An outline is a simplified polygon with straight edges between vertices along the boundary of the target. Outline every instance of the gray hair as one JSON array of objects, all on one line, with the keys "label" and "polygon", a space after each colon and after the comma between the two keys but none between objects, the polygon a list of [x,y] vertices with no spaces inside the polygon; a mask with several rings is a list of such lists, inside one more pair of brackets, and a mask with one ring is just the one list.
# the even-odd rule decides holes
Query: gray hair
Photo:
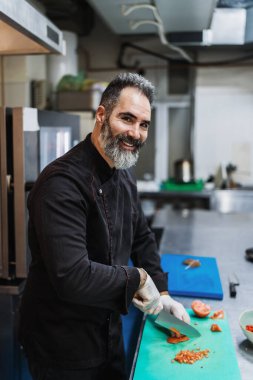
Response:
[{"label": "gray hair", "polygon": [[127,87],[132,87],[137,89],[149,100],[151,107],[154,99],[155,89],[151,82],[146,79],[142,76],[136,73],[120,73],[112,80],[104,91],[101,98],[100,105],[104,106],[106,110],[107,115],[110,115],[112,111],[118,102],[122,90]]}]

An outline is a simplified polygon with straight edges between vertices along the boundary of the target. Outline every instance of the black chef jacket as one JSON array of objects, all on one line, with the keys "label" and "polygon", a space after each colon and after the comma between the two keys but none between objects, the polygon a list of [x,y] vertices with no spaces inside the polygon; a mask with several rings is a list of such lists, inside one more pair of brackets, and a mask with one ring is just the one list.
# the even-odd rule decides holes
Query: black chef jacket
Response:
[{"label": "black chef jacket", "polygon": [[129,267],[128,262],[130,257],[136,267],[144,267],[152,278],[159,291],[167,290],[167,275],[162,272],[153,234],[148,227],[140,205],[135,182],[129,170],[117,170],[110,168],[91,142],[91,134],[87,138],[64,155],[47,166],[40,175],[28,197],[29,220],[28,231],[29,243],[32,259],[20,310],[20,337],[25,350],[39,362],[50,365],[67,368],[85,368],[99,365],[105,362],[112,344],[110,340],[113,335],[113,321],[117,315],[126,314],[134,294],[138,288],[140,279],[138,270],[134,267]]}]

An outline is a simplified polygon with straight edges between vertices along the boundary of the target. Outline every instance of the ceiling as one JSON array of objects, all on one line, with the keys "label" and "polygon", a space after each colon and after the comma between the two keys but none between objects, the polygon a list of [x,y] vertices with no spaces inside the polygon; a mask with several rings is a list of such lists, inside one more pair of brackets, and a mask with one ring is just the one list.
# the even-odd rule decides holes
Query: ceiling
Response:
[{"label": "ceiling", "polygon": [[242,9],[245,11],[253,6],[253,0],[152,0],[50,0],[29,0],[34,1],[40,4],[45,8],[47,16],[59,27],[67,25],[73,29],[80,35],[87,35],[91,30],[94,25],[94,13],[99,14],[116,34],[124,35],[133,34],[148,34],[157,33],[157,26],[154,24],[157,20],[154,10],[155,8],[163,23],[165,33],[201,31],[210,28],[214,12],[223,8],[229,9],[234,11]]},{"label": "ceiling", "polygon": [[[157,46],[157,51],[162,50],[162,46],[167,45],[183,54],[183,49],[217,47],[229,48],[233,46],[240,50],[251,50],[253,45],[253,0],[134,0],[29,0],[36,1],[44,7],[47,17],[53,21],[61,30],[70,30],[81,36],[88,36],[94,27],[96,17],[103,20],[112,31],[119,36],[124,37],[124,41],[132,42],[135,36],[141,37],[143,42],[153,36],[160,37],[161,47]],[[190,57],[184,56],[188,61]]]},{"label": "ceiling", "polygon": [[253,41],[253,29],[251,26],[253,19],[253,1],[247,0],[184,0],[109,0],[105,1],[97,0],[87,0],[91,6],[104,20],[107,24],[116,34],[123,35],[136,35],[155,34],[159,35],[162,44],[166,44],[166,40],[176,45],[201,45],[205,46],[222,45],[242,45]]},{"label": "ceiling", "polygon": [[90,4],[95,10],[106,22],[115,33],[123,35],[136,34],[136,33],[143,34],[157,33],[160,21],[162,25],[165,33],[171,32],[192,31],[207,29],[211,22],[213,12],[216,5],[216,0],[190,0],[186,1],[172,0],[167,1],[161,0],[126,0],[122,1],[116,0],[109,0],[102,2],[98,0],[88,0]]}]

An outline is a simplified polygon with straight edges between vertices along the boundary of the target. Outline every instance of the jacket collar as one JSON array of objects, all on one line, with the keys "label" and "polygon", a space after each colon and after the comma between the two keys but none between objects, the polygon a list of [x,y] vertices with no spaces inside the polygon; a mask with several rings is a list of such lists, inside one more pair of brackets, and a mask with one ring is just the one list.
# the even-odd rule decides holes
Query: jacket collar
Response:
[{"label": "jacket collar", "polygon": [[84,141],[85,147],[89,152],[92,155],[94,164],[95,165],[95,169],[101,181],[101,183],[103,183],[109,179],[116,171],[116,169],[115,168],[111,168],[101,155],[93,144],[91,140],[91,134],[92,133],[88,134]]}]

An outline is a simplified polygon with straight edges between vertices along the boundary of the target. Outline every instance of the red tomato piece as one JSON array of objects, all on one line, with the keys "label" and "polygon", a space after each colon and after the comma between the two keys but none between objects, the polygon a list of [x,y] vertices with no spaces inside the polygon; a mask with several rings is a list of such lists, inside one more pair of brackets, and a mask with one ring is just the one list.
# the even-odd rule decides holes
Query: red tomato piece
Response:
[{"label": "red tomato piece", "polygon": [[192,309],[197,316],[201,318],[208,316],[210,313],[211,309],[210,305],[206,304],[203,302],[199,300],[194,300],[191,305]]},{"label": "red tomato piece", "polygon": [[168,337],[167,340],[168,343],[175,344],[186,341],[190,340],[188,339],[190,338],[184,335],[179,336],[181,337],[172,336]]},{"label": "red tomato piece", "polygon": [[215,319],[224,319],[224,311],[222,310],[218,310],[217,312],[216,310],[210,318]]},{"label": "red tomato piece", "polygon": [[189,340],[189,338],[185,335],[181,334],[176,328],[170,327],[170,330],[171,336],[168,337],[167,340],[168,343],[176,344],[181,342]]},{"label": "red tomato piece", "polygon": [[212,332],[221,332],[222,331],[221,327],[217,324],[212,324],[210,329],[211,329]]},{"label": "red tomato piece", "polygon": [[246,325],[245,327],[247,331],[253,332],[253,325]]}]

